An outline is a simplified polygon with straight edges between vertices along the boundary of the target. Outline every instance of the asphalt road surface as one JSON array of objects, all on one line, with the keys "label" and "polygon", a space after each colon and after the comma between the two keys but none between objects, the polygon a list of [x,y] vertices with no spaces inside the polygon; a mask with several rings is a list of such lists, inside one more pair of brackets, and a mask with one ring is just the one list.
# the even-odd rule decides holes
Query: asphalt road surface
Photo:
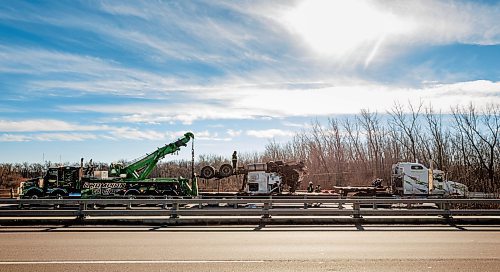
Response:
[{"label": "asphalt road surface", "polygon": [[313,226],[309,227],[275,226],[257,227],[253,226],[209,227],[108,227],[0,227],[0,271],[195,271],[406,271],[500,271],[500,226],[345,226]]}]

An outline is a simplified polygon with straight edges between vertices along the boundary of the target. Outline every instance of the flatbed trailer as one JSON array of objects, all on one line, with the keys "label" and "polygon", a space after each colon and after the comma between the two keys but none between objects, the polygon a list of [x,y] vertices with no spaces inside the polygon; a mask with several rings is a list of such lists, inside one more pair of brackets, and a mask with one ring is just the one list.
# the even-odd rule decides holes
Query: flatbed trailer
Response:
[{"label": "flatbed trailer", "polygon": [[306,191],[297,191],[293,193],[285,192],[277,194],[251,194],[239,192],[199,192],[199,197],[202,198],[245,198],[243,199],[252,198],[273,198],[277,199],[284,198],[288,199],[293,198],[301,199],[306,198],[338,198],[342,197],[338,194],[327,191],[319,193],[309,193]]},{"label": "flatbed trailer", "polygon": [[389,188],[387,187],[362,186],[335,186],[334,185],[333,190],[344,198],[349,196],[354,197],[392,197],[393,195],[389,192]]}]

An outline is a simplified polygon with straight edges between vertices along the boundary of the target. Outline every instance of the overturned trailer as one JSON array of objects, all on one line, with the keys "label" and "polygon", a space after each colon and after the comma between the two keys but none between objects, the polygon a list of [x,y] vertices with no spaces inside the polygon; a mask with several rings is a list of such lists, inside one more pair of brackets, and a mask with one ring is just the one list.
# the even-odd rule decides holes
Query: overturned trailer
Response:
[{"label": "overturned trailer", "polygon": [[293,193],[297,190],[301,183],[306,170],[304,163],[300,162],[295,162],[271,161],[266,163],[256,163],[248,164],[244,166],[236,167],[236,163],[231,164],[224,164],[220,166],[218,172],[214,166],[204,166],[201,170],[200,177],[206,179],[220,179],[232,176],[243,176],[242,186],[238,194],[243,195],[264,195],[281,194],[286,191]]}]

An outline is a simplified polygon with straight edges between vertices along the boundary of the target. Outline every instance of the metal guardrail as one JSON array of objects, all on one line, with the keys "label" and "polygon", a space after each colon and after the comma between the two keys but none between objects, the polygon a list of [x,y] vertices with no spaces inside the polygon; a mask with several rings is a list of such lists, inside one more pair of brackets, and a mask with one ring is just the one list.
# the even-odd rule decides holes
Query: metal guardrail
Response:
[{"label": "metal guardrail", "polygon": [[231,197],[225,197],[221,198],[172,198],[136,199],[120,198],[98,199],[51,199],[47,198],[37,199],[18,199],[0,198],[0,205],[5,204],[28,204],[51,205],[74,205],[79,204],[120,205],[131,204],[135,205],[144,204],[151,205],[158,204],[172,204],[176,203],[181,204],[216,204],[220,203],[231,204],[257,204],[269,203],[280,204],[313,204],[317,203],[332,204],[423,204],[427,203],[434,204],[492,204],[490,205],[500,204],[500,199],[462,199],[454,198],[450,199],[428,198],[311,198],[306,197],[302,198],[297,198],[247,197],[243,198]]},{"label": "metal guardrail", "polygon": [[[154,216],[177,218],[184,216],[191,217],[223,216],[230,217],[250,216],[254,217],[269,218],[273,216],[287,217],[312,216],[318,217],[337,216],[349,216],[355,218],[366,216],[394,217],[399,216],[441,216],[447,218],[460,215],[473,216],[500,216],[500,199],[371,199],[317,199],[311,198],[275,199],[271,198],[239,199],[235,198],[211,199],[183,199],[178,199],[0,199],[0,218],[5,217],[74,217],[82,219],[87,217]],[[486,205],[495,206],[495,209],[477,209],[455,208],[468,205]]]}]

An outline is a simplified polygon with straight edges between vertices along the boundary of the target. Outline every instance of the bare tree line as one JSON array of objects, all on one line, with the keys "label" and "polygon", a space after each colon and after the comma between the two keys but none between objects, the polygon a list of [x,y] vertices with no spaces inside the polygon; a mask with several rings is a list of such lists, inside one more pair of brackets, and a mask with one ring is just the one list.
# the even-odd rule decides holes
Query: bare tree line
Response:
[{"label": "bare tree line", "polygon": [[379,178],[389,181],[392,164],[403,161],[419,162],[429,166],[432,160],[433,167],[447,171],[449,179],[465,183],[472,191],[498,192],[500,188],[499,184],[500,150],[499,140],[500,130],[500,105],[490,105],[480,109],[471,104],[465,107],[456,106],[451,109],[451,114],[443,114],[421,103],[415,104],[409,103],[405,105],[397,103],[384,115],[364,109],[358,115],[351,117],[342,116],[328,119],[327,125],[323,125],[316,121],[312,123],[310,129],[300,132],[289,142],[283,144],[272,142],[267,145],[262,160],[274,160],[283,158],[287,160],[297,160],[305,162],[308,168],[308,175],[304,178],[325,187],[355,185],[368,185],[371,180]]},{"label": "bare tree line", "polygon": [[[428,166],[432,160],[433,167],[446,171],[449,179],[464,183],[473,191],[499,193],[500,145],[500,105],[489,105],[479,109],[473,105],[452,107],[450,115],[437,112],[429,105],[421,103],[396,104],[390,110],[383,114],[364,109],[358,115],[330,117],[325,125],[317,121],[312,122],[309,128],[298,133],[290,141],[283,143],[272,141],[267,144],[264,152],[239,154],[240,166],[249,163],[281,160],[286,161],[303,161],[308,169],[303,187],[310,181],[325,188],[340,186],[369,185],[374,178],[390,179],[391,164],[403,161],[420,162]],[[42,175],[48,165],[22,163],[24,164],[0,164],[0,187],[13,187],[24,179]],[[151,177],[190,177],[190,161],[180,160],[159,163],[153,172]],[[242,180],[236,176],[222,181],[200,181],[200,190],[223,191],[239,190]],[[217,167],[224,163],[229,163],[229,157],[208,154],[199,156],[195,164],[197,174],[204,165],[212,165]],[[101,163],[99,168],[105,171],[108,165]]]},{"label": "bare tree line", "polygon": [[19,183],[27,178],[33,178],[39,176],[44,171],[45,167],[44,165],[38,163],[34,163],[30,164],[26,162],[21,164],[21,163],[12,164],[10,163],[0,164],[0,187],[7,188],[12,188],[17,187]]}]

